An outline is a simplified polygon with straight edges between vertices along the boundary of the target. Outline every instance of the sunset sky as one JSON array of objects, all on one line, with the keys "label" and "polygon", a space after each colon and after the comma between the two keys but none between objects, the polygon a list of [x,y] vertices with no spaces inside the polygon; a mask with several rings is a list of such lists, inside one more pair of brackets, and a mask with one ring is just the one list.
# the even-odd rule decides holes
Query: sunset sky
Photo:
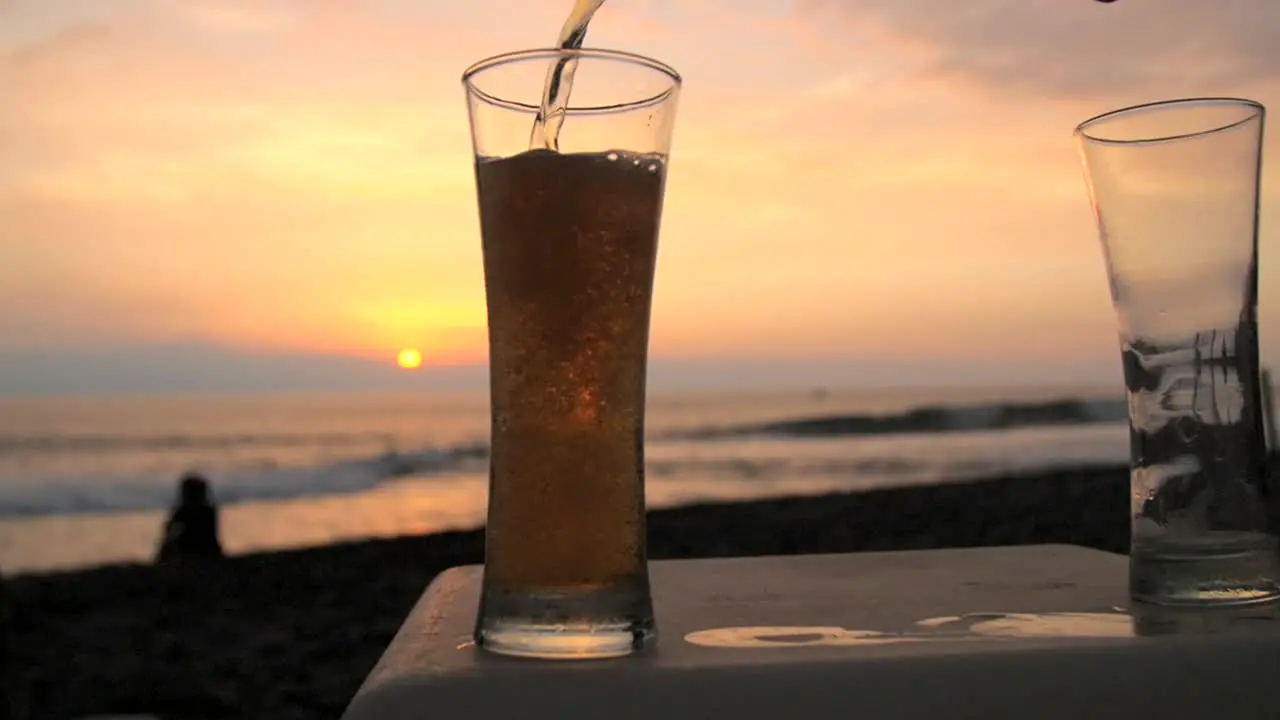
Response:
[{"label": "sunset sky", "polygon": [[[241,367],[220,388],[306,374],[358,384],[392,374],[400,348],[421,349],[426,378],[476,377],[440,367],[484,362],[485,308],[469,140],[459,74],[473,60],[512,49],[550,45],[572,2],[565,0],[273,0],[0,0],[0,391],[132,388],[141,374],[170,388],[201,387],[208,374]],[[598,14],[586,44],[650,54],[679,68],[685,79],[670,170],[653,320],[652,355],[672,367],[751,367],[750,381],[811,372],[806,381],[1110,380],[1118,373],[1115,321],[1071,131],[1085,117],[1123,105],[1183,95],[1242,95],[1280,106],[1280,3],[1251,0],[965,0],[610,0]],[[1280,190],[1275,161],[1264,183],[1262,311],[1264,359],[1280,363]]]}]

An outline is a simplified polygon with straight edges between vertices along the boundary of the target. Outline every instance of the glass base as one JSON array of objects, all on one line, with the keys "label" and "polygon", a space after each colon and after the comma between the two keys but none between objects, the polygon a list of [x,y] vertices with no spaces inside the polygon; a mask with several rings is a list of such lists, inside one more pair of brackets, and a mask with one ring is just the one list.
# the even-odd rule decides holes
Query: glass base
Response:
[{"label": "glass base", "polygon": [[477,647],[499,654],[520,657],[551,659],[602,659],[629,655],[645,647],[656,635],[647,577],[642,576],[604,588],[527,591],[516,591],[484,587],[475,636]]},{"label": "glass base", "polygon": [[1130,594],[1135,601],[1165,606],[1208,607],[1262,603],[1280,598],[1280,559],[1275,538],[1261,533],[1239,532],[1207,532],[1190,537],[1162,536],[1138,539],[1134,544],[1130,556]]},{"label": "glass base", "polygon": [[646,627],[636,623],[628,625],[602,625],[560,626],[538,625],[513,621],[499,621],[480,628],[476,634],[477,646],[487,651],[507,656],[546,659],[603,659],[627,656],[640,650],[648,644],[654,636],[652,625]]}]

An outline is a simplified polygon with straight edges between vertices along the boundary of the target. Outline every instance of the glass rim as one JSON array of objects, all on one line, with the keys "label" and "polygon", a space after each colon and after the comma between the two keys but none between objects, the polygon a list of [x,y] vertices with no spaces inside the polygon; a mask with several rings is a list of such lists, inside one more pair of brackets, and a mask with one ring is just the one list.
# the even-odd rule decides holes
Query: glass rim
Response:
[{"label": "glass rim", "polygon": [[671,82],[671,86],[652,96],[622,103],[594,106],[571,106],[565,109],[569,115],[604,114],[641,108],[659,104],[681,89],[683,80],[679,72],[666,63],[644,55],[624,51],[599,48],[534,48],[507,52],[479,60],[468,67],[461,75],[461,82],[468,91],[488,103],[498,107],[532,113],[540,112],[541,106],[494,96],[480,89],[472,79],[489,70],[516,63],[537,59],[549,59],[568,56],[580,59],[596,59],[631,64],[649,69],[667,77]]},{"label": "glass rim", "polygon": [[[1225,97],[1194,97],[1163,100],[1148,102],[1107,111],[1089,118],[1078,124],[1072,134],[1096,143],[1112,145],[1134,145],[1151,144],[1188,139],[1220,132],[1242,125],[1260,116],[1265,115],[1265,106],[1260,102],[1247,98]],[[1170,135],[1124,139],[1104,137],[1090,133],[1090,128],[1099,123],[1129,114],[1152,110],[1173,108],[1181,106],[1234,106],[1250,110],[1245,116],[1237,120],[1223,124],[1214,124],[1201,130]]]}]

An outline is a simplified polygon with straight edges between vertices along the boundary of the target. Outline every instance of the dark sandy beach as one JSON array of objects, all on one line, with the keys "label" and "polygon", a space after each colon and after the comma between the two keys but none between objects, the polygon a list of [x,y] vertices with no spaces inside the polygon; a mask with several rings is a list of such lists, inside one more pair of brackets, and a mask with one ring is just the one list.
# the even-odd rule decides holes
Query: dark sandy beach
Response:
[{"label": "dark sandy beach", "polygon": [[[10,616],[8,678],[12,718],[71,718],[94,714],[151,713],[163,718],[337,718],[429,581],[444,568],[482,561],[483,533],[476,531],[344,544],[320,548],[235,557],[208,567],[123,566],[6,580],[6,602]],[[1128,545],[1128,471],[1122,467],[1065,471],[922,488],[904,488],[817,497],[684,507],[650,513],[650,555],[655,559],[1051,543],[1070,543],[1123,553]]]}]

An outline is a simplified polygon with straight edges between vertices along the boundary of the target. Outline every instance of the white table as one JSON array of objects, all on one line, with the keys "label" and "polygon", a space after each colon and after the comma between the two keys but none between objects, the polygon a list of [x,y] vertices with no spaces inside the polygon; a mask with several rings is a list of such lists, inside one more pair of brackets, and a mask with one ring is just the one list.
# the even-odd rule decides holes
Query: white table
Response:
[{"label": "white table", "polygon": [[588,662],[515,660],[478,652],[470,642],[478,598],[481,567],[455,568],[436,578],[345,712],[346,720],[429,718],[609,719],[772,718],[1099,720],[1183,719],[1274,720],[1280,717],[1280,631],[1274,606],[1253,606],[1232,611],[1131,613],[1126,596],[1126,557],[1070,546],[1027,547],[653,562],[650,566],[660,639],[652,649],[628,658]]}]

